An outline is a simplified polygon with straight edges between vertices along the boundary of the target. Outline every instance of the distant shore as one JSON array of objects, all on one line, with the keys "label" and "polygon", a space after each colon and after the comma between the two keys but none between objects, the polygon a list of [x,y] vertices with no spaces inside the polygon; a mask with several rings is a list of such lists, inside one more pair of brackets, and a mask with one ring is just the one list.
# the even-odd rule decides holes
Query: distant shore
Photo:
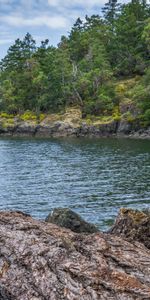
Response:
[{"label": "distant shore", "polygon": [[[150,139],[150,128],[145,129],[131,130],[128,131],[124,130],[119,131],[120,125],[115,122],[114,123],[95,125],[89,125],[84,122],[79,126],[74,126],[71,124],[60,121],[59,121],[45,125],[37,124],[30,122],[23,122],[9,126],[4,128],[0,126],[0,137],[38,137],[42,138],[61,137],[95,137],[99,138],[104,137],[129,138],[142,139]],[[130,126],[130,123],[125,125]]]},{"label": "distant shore", "polygon": [[38,137],[42,138],[59,137],[119,137],[143,139],[150,139],[150,127],[145,128],[140,126],[137,122],[130,122],[127,120],[115,120],[111,118],[95,119],[83,119],[80,110],[76,109],[71,109],[62,114],[55,114],[43,115],[38,119],[33,115],[14,116],[4,115],[0,116],[0,136],[21,137]]}]

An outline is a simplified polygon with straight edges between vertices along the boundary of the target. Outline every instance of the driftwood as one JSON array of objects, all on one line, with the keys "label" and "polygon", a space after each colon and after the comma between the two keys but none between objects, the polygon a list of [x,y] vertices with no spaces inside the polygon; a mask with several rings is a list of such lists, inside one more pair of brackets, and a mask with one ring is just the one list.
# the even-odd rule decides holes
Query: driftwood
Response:
[{"label": "driftwood", "polygon": [[57,300],[61,299],[70,300],[111,300],[115,299],[120,300],[131,300],[150,299],[150,250],[146,248],[143,244],[136,242],[133,244],[122,238],[114,235],[103,233],[95,233],[90,235],[78,234],[70,231],[69,229],[61,228],[56,225],[35,220],[28,216],[18,212],[0,212],[0,300]]}]

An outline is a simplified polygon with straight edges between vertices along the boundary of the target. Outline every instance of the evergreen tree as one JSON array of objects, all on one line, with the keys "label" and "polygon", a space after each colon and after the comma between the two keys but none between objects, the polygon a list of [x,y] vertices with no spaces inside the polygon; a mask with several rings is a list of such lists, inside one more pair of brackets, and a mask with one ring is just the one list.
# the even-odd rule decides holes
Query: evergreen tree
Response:
[{"label": "evergreen tree", "polygon": [[49,46],[48,39],[41,42],[40,46],[37,46],[35,41],[29,33],[22,39],[17,39],[14,44],[8,50],[7,54],[0,63],[0,110],[15,113],[20,113],[28,109],[38,112],[49,112],[62,110],[67,105],[80,105],[84,115],[89,114],[103,115],[113,114],[113,110],[120,104],[116,94],[115,80],[129,76],[144,75],[139,84],[133,90],[134,96],[131,91],[131,97],[141,110],[142,114],[148,116],[150,107],[149,104],[149,93],[150,43],[150,7],[145,0],[131,0],[131,2],[121,5],[115,0],[110,0],[106,4],[103,10],[103,18],[98,15],[86,16],[84,20],[78,18],[72,28],[68,37],[62,36],[61,40],[57,47]]},{"label": "evergreen tree", "polygon": [[117,16],[120,10],[120,3],[119,5],[118,0],[109,0],[105,5],[102,10],[104,17],[104,18],[109,25],[110,25],[113,31],[115,25],[115,23],[114,25]]}]

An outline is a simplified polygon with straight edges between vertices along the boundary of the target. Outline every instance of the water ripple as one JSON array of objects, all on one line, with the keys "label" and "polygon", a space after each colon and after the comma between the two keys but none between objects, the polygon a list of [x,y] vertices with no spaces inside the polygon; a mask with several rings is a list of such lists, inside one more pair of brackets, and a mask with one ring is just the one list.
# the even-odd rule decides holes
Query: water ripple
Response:
[{"label": "water ripple", "polygon": [[70,207],[79,213],[87,220],[97,224],[101,229],[105,230],[115,217],[119,208],[123,206],[142,209],[148,207],[150,203],[150,141],[123,140],[109,139],[53,139],[49,140],[13,139],[0,139],[0,210],[10,209],[14,210],[18,209],[31,214],[32,216],[43,219],[55,207]]}]

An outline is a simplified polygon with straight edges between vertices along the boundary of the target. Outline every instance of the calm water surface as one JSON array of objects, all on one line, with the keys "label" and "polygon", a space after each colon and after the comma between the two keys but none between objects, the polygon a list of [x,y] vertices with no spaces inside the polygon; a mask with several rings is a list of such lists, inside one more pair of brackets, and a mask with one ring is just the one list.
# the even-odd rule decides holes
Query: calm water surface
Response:
[{"label": "calm water surface", "polygon": [[37,218],[44,219],[51,210],[55,207],[69,207],[82,215],[85,219],[98,225],[101,229],[105,230],[111,223],[120,207],[131,207],[139,209],[150,207],[150,141],[118,139],[60,139],[42,140],[20,139],[0,139],[0,210],[21,210],[28,213]]}]

